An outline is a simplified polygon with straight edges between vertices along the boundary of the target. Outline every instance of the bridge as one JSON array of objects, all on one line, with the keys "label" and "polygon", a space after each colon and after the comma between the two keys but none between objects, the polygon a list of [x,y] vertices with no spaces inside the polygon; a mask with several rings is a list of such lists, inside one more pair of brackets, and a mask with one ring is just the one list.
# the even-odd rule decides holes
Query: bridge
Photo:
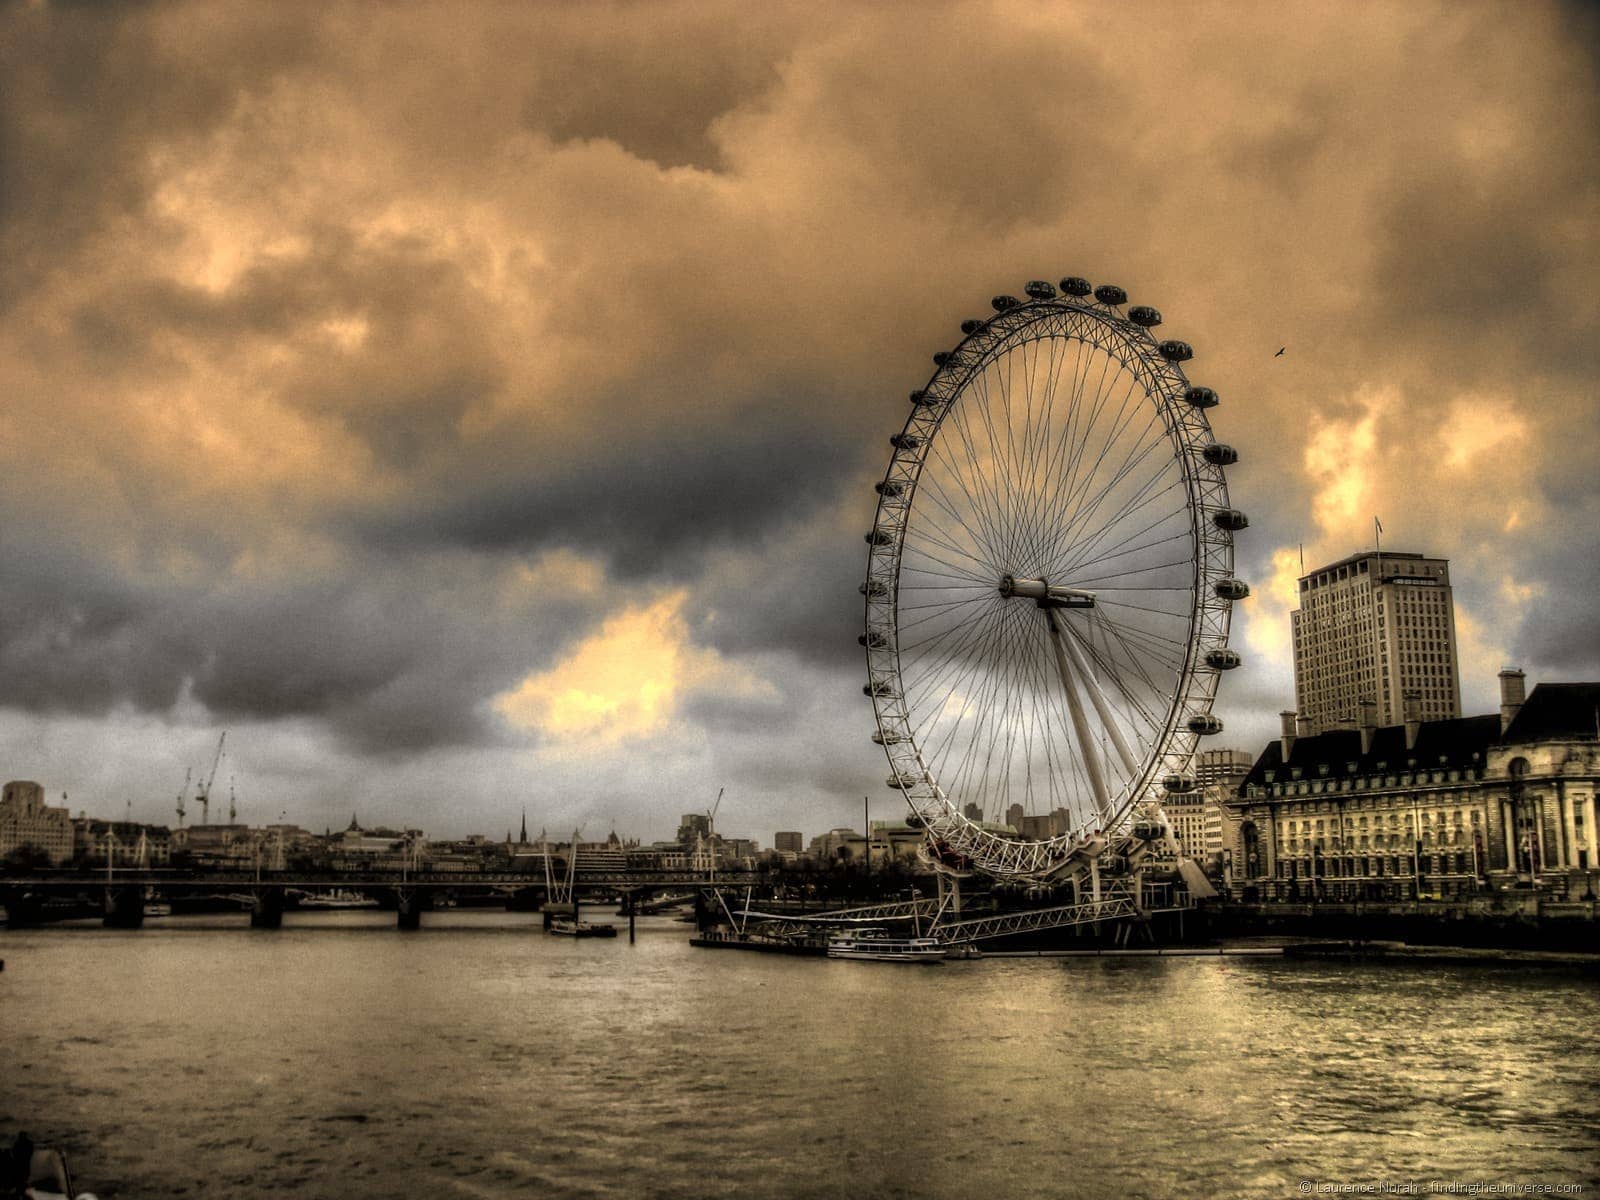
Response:
[{"label": "bridge", "polygon": [[89,874],[74,870],[54,869],[0,874],[0,899],[12,928],[42,922],[48,901],[87,898],[98,902],[105,926],[119,928],[140,928],[148,898],[201,897],[224,900],[249,911],[252,927],[279,928],[292,893],[315,894],[338,890],[372,896],[395,908],[399,929],[419,929],[422,916],[442,894],[496,896],[537,895],[540,904],[580,904],[582,896],[621,895],[626,909],[658,892],[763,883],[767,877],[755,871],[719,869],[715,872],[653,869],[603,869],[581,873],[569,880],[548,881],[544,876],[505,871],[481,872],[378,870],[359,872],[272,871],[251,869],[191,871],[153,868],[121,868]]}]

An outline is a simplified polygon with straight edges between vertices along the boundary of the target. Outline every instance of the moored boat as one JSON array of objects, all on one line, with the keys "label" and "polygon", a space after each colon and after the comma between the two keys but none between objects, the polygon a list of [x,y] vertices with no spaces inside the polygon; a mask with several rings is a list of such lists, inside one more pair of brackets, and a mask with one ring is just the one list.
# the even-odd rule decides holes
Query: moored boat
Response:
[{"label": "moored boat", "polygon": [[886,962],[905,962],[931,964],[943,963],[946,953],[945,947],[936,939],[927,937],[893,938],[880,929],[865,929],[831,936],[827,946],[827,956],[831,958]]},{"label": "moored boat", "polygon": [[334,909],[379,907],[380,903],[377,898],[355,891],[343,889],[336,889],[328,892],[303,895],[298,903],[301,908],[321,908]]},{"label": "moored boat", "polygon": [[607,923],[598,923],[564,917],[552,917],[545,931],[551,934],[561,936],[580,937],[617,937],[617,931],[614,925]]}]

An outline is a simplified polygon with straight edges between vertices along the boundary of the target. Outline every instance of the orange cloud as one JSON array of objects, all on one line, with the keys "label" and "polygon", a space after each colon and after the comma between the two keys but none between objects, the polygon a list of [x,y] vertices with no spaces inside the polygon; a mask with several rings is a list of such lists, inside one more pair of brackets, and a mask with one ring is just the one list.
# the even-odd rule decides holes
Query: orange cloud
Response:
[{"label": "orange cloud", "polygon": [[688,593],[678,589],[648,604],[624,609],[549,670],[528,676],[514,689],[495,698],[493,708],[513,726],[560,741],[584,740],[609,745],[626,738],[645,738],[665,731],[679,715],[684,702],[696,693],[711,690],[769,696],[774,690],[768,682],[727,662],[720,654],[694,645],[682,612]]}]

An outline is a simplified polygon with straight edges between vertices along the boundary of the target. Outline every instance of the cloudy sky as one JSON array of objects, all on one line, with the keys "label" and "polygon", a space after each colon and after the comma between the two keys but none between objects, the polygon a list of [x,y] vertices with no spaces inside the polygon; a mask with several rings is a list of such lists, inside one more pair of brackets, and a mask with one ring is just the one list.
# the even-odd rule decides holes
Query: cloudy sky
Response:
[{"label": "cloudy sky", "polygon": [[861,682],[859,580],[880,476],[909,391],[994,293],[1071,273],[1121,285],[1197,348],[1189,375],[1224,396],[1213,425],[1242,455],[1230,484],[1253,525],[1240,539],[1239,573],[1256,585],[1235,626],[1248,666],[1224,680],[1225,743],[1257,751],[1293,698],[1286,625],[1302,543],[1308,567],[1370,545],[1372,515],[1382,515],[1386,545],[1452,559],[1467,711],[1490,711],[1499,667],[1520,664],[1533,679],[1600,679],[1600,421],[1597,417],[1597,22],[1593,7],[1396,3],[1061,4],[11,5],[0,12],[0,778],[35,778],[73,808],[169,822],[186,767],[206,765],[224,728],[242,819],[419,824],[437,835],[505,831],[526,804],[533,826],[662,837],[726,787],[718,828],[768,841],[777,827],[814,832],[893,807]]}]

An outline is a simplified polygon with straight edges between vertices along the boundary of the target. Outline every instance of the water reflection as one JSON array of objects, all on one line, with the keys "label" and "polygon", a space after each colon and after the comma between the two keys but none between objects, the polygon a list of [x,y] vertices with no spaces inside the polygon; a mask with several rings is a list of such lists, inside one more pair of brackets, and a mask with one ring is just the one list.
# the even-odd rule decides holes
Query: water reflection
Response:
[{"label": "water reflection", "polygon": [[1291,1195],[1300,1181],[1585,1181],[1595,1173],[1599,1000],[1591,978],[1549,971],[1201,959],[993,960],[920,969],[691,950],[670,917],[641,919],[638,944],[544,938],[532,916],[461,910],[431,915],[421,933],[398,935],[380,913],[294,915],[280,932],[252,931],[218,918],[161,920],[132,935],[89,928],[6,933],[0,991],[7,1037],[0,1041],[0,1128],[66,1141],[86,1182],[104,1197],[179,1194],[331,1196],[1049,1196]]}]

